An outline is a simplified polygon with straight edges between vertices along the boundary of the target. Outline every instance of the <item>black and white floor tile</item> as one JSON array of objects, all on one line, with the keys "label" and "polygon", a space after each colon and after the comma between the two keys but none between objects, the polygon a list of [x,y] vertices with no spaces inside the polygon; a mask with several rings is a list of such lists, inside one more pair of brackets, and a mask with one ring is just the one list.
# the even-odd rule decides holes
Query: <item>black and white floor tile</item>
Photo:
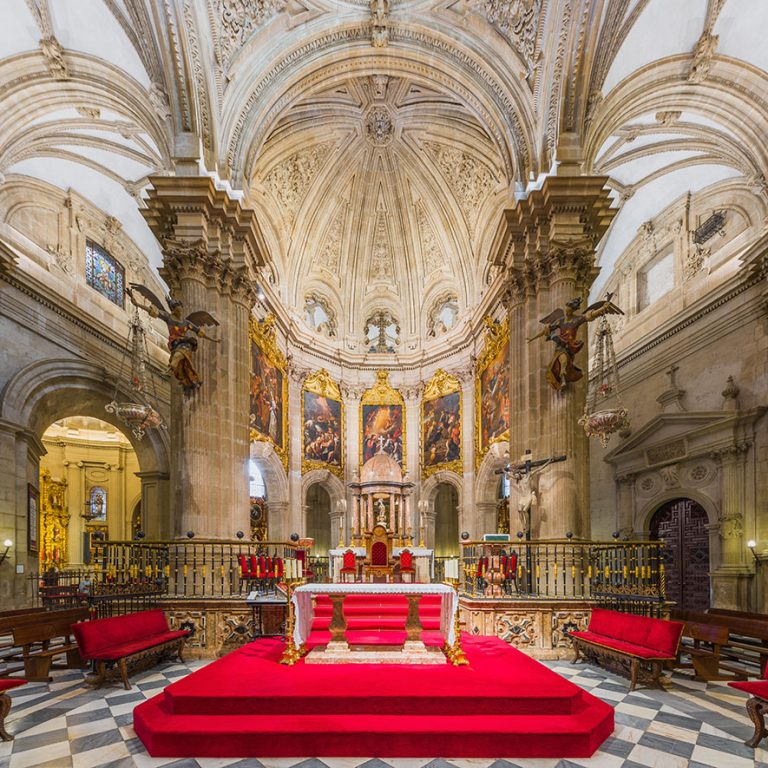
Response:
[{"label": "black and white floor tile", "polygon": [[395,759],[381,760],[365,758],[285,759],[170,759],[149,757],[132,728],[132,710],[137,703],[155,695],[166,685],[207,664],[203,660],[182,664],[167,664],[134,676],[132,689],[126,692],[119,684],[96,691],[84,685],[82,672],[57,671],[51,684],[31,684],[10,693],[14,702],[6,726],[16,740],[0,744],[0,768],[277,768],[496,768],[708,768],[768,768],[768,748],[752,750],[742,743],[753,733],[744,708],[745,696],[721,683],[699,683],[684,674],[675,673],[668,691],[642,689],[628,694],[627,681],[590,665],[573,666],[563,661],[546,662],[548,666],[615,707],[615,732],[591,759],[540,759]]}]

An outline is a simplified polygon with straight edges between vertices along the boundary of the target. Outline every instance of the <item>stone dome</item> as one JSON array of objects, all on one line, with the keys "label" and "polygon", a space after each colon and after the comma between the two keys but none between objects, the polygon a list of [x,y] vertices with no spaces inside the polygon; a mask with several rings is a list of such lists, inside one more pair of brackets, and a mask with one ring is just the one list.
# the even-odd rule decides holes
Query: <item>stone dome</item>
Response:
[{"label": "stone dome", "polygon": [[387,454],[383,452],[379,452],[369,459],[363,466],[361,473],[361,482],[401,483],[403,480],[402,475],[402,471],[397,461]]}]

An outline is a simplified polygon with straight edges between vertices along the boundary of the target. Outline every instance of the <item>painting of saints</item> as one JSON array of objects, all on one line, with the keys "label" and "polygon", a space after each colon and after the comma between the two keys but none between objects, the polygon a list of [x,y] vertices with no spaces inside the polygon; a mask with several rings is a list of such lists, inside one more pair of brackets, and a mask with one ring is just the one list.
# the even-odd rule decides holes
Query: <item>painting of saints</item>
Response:
[{"label": "painting of saints", "polygon": [[509,428],[509,346],[505,343],[480,375],[481,446],[485,449],[492,443],[501,437]]},{"label": "painting of saints", "polygon": [[422,444],[424,448],[423,455],[424,466],[429,467],[459,460],[461,456],[461,433],[460,392],[455,392],[423,403]]},{"label": "painting of saints", "polygon": [[268,360],[257,345],[252,344],[252,366],[250,384],[250,427],[263,436],[268,438],[279,448],[283,447],[283,373]]},{"label": "painting of saints", "polygon": [[403,461],[403,405],[363,405],[363,464],[381,449],[393,457],[402,467]]},{"label": "painting of saints", "polygon": [[304,421],[304,460],[325,463],[340,467],[342,463],[342,434],[341,405],[339,401],[324,397],[311,391],[305,391],[303,407]]}]

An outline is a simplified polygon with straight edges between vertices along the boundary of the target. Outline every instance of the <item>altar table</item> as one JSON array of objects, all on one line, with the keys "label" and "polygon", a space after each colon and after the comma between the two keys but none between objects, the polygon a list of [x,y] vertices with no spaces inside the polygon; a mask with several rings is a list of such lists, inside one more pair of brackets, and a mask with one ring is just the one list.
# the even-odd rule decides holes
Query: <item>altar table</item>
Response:
[{"label": "altar table", "polygon": [[455,642],[454,618],[458,603],[458,594],[450,585],[439,583],[410,584],[406,583],[391,584],[383,583],[354,583],[350,584],[336,583],[327,584],[311,583],[299,586],[293,591],[292,601],[295,619],[294,634],[294,642],[297,648],[301,648],[310,634],[313,617],[313,606],[312,597],[316,595],[336,596],[353,595],[374,595],[378,594],[410,596],[441,595],[441,614],[440,629],[449,647]]}]

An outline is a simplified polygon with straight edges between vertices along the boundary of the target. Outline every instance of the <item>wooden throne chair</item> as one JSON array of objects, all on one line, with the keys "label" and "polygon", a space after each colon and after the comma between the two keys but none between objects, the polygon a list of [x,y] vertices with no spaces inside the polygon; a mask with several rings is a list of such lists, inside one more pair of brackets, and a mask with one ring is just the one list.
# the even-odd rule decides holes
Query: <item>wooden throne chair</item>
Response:
[{"label": "wooden throne chair", "polygon": [[393,534],[388,531],[384,525],[377,524],[366,538],[366,556],[363,566],[364,581],[382,581],[389,582],[393,581],[395,562],[392,557],[392,546]]}]

